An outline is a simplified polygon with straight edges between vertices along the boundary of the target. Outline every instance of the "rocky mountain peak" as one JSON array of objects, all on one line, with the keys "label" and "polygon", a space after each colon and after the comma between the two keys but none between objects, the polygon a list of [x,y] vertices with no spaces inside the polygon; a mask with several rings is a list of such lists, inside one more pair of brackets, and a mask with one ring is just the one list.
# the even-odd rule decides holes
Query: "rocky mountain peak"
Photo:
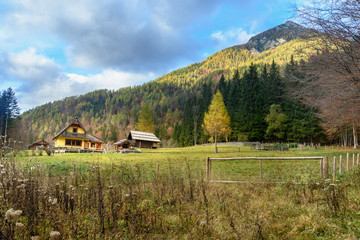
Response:
[{"label": "rocky mountain peak", "polygon": [[254,54],[259,54],[259,53],[269,49],[273,49],[280,45],[281,45],[298,37],[307,33],[308,29],[294,22],[290,21],[286,21],[285,23],[265,31],[252,37],[244,46]]}]

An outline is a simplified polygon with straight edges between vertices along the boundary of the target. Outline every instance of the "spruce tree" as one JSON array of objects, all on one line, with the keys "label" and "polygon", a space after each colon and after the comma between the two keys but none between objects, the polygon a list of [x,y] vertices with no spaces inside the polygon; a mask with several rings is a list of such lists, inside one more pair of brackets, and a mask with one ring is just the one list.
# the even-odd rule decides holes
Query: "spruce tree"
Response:
[{"label": "spruce tree", "polygon": [[15,92],[11,89],[13,88],[7,88],[9,89],[3,91],[0,97],[0,135],[5,135],[5,133],[8,134],[8,130],[14,127],[15,118],[19,115],[20,111],[15,94]]}]

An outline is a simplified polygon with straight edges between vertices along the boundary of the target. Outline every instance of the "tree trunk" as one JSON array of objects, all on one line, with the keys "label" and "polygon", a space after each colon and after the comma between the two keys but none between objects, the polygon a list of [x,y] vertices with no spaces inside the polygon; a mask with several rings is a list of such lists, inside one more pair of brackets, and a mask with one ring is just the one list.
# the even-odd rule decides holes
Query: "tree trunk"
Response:
[{"label": "tree trunk", "polygon": [[194,139],[194,146],[198,145],[197,144],[197,121],[194,120],[194,133],[193,131],[194,137],[193,136]]},{"label": "tree trunk", "polygon": [[347,126],[345,126],[344,135],[344,146],[346,147],[348,144],[348,133]]},{"label": "tree trunk", "polygon": [[353,135],[354,149],[357,149],[358,145],[358,140],[357,127],[355,123],[353,123]]},{"label": "tree trunk", "polygon": [[215,133],[215,153],[218,153],[217,142],[217,133]]}]

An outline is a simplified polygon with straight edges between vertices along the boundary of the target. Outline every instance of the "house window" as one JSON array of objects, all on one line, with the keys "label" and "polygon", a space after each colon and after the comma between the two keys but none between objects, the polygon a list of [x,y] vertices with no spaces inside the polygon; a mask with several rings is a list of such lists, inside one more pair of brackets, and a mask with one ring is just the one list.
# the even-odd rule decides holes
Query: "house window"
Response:
[{"label": "house window", "polygon": [[66,145],[73,146],[80,146],[82,145],[82,141],[80,140],[66,139],[65,142]]},{"label": "house window", "polygon": [[73,132],[76,133],[78,132],[78,128],[73,128]]},{"label": "house window", "polygon": [[91,148],[95,148],[95,143],[91,143]]}]

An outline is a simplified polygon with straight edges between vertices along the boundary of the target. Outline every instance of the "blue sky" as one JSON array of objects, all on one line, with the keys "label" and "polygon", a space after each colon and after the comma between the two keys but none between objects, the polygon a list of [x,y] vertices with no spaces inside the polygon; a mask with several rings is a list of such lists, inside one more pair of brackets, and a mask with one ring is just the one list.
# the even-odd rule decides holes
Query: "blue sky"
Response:
[{"label": "blue sky", "polygon": [[122,87],[138,85],[157,78],[173,70],[203,60],[208,56],[222,49],[235,45],[246,43],[250,37],[293,18],[292,4],[302,5],[305,0],[275,0],[271,1],[251,0],[183,0],[179,1],[161,0],[75,0],[14,0],[8,1],[0,1],[0,91],[10,87],[15,89],[20,108],[24,111],[39,105],[66,97],[81,94],[98,89],[118,89]]}]

